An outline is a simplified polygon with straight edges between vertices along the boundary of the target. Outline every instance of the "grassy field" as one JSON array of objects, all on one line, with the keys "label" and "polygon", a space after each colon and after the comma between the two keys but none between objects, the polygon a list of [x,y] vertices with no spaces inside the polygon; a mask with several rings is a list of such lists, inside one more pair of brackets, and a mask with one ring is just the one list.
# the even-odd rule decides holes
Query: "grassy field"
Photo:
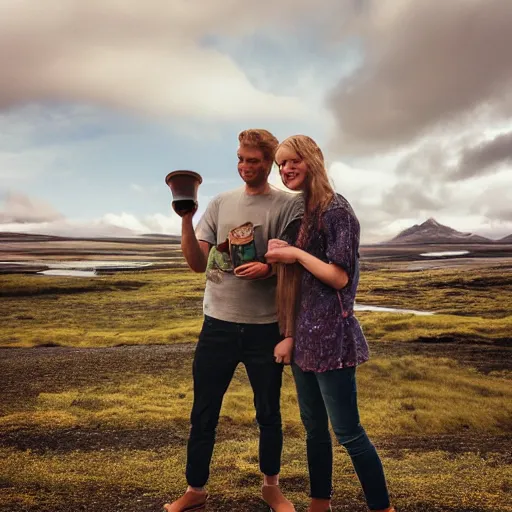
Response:
[{"label": "grassy field", "polygon": [[[105,511],[155,511],[184,488],[185,447],[192,396],[190,373],[194,342],[200,326],[203,277],[181,270],[115,274],[91,279],[0,275],[0,365],[2,388],[0,410],[0,511],[61,512],[70,510]],[[510,371],[482,372],[456,359],[455,353],[461,346],[510,347],[512,275],[503,270],[487,269],[475,275],[459,270],[408,272],[363,272],[358,299],[360,303],[436,311],[434,316],[365,313],[358,315],[377,356],[357,370],[362,421],[382,456],[393,500],[400,512],[511,512],[512,470],[512,393]],[[257,437],[250,388],[243,368],[239,368],[224,402],[209,487],[211,495],[210,511],[266,511],[259,497],[260,480],[257,462]],[[308,485],[304,441],[291,374],[285,370],[282,404],[285,428],[282,486],[301,512],[306,510]],[[334,511],[364,512],[361,492],[347,455],[336,447]],[[435,357],[428,347],[445,342],[445,357]],[[396,348],[403,346],[426,347],[418,356]]]},{"label": "grassy field", "polygon": [[[52,276],[0,275],[1,314],[0,319],[0,346],[11,347],[49,345],[84,347],[100,347],[127,344],[153,344],[195,341],[200,327],[204,277],[182,269],[125,273],[87,279],[72,279]],[[369,339],[373,341],[412,341],[425,338],[460,337],[492,343],[509,337],[512,330],[512,276],[505,271],[488,269],[476,275],[462,271],[393,272],[371,271],[362,273],[358,302],[367,304],[433,311],[440,314],[428,317],[402,314],[362,313],[358,315]]]}]

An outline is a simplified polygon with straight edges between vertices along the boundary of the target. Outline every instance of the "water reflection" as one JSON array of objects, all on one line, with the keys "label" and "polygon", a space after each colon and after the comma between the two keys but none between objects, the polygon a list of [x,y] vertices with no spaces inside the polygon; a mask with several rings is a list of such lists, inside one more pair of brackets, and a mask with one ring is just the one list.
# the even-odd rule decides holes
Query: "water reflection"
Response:
[{"label": "water reflection", "polygon": [[465,250],[461,250],[463,251],[452,251],[432,252],[424,253],[420,254],[420,256],[425,257],[436,257],[453,256],[457,256],[469,254],[469,251]]},{"label": "water reflection", "polygon": [[92,270],[74,270],[57,269],[53,270],[46,270],[37,273],[39,274],[51,276],[62,276],[83,277],[93,277],[97,276],[96,271]]}]

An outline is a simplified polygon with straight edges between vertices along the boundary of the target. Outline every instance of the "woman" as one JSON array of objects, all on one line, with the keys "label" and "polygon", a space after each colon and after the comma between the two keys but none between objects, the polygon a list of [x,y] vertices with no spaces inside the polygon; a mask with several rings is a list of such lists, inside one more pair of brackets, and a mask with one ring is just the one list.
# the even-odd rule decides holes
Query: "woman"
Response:
[{"label": "woman", "polygon": [[278,277],[278,306],[280,325],[286,338],[276,347],[275,355],[278,362],[288,362],[293,346],[292,369],[296,385],[301,417],[307,433],[307,451],[311,493],[311,501],[308,512],[326,512],[331,510],[330,503],[332,491],[332,447],[328,424],[330,419],[336,438],[348,451],[361,484],[369,509],[375,511],[396,512],[390,505],[383,468],[379,456],[360,423],[357,402],[355,371],[357,366],[369,359],[368,345],[359,324],[353,314],[354,301],[359,279],[358,253],[360,226],[350,204],[332,189],[327,176],[322,152],[312,139],[303,135],[295,135],[282,142],[276,151],[276,160],[283,183],[291,190],[304,192],[304,217],[294,225],[290,225],[283,241],[271,240],[266,257],[268,263],[280,263]]}]

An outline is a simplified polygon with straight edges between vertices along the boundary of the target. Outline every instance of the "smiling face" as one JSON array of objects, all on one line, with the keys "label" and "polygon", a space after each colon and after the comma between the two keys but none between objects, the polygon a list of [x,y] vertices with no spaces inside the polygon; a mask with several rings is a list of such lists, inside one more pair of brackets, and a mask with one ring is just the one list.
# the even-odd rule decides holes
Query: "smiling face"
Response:
[{"label": "smiling face", "polygon": [[286,146],[281,146],[276,153],[276,162],[278,166],[281,178],[284,185],[291,190],[298,191],[304,188],[308,170],[306,162],[292,149]]},{"label": "smiling face", "polygon": [[264,158],[263,152],[256,148],[243,145],[239,147],[237,154],[238,158],[238,170],[239,174],[243,180],[248,186],[253,188],[258,187],[266,183],[270,170],[271,164],[267,161]]}]

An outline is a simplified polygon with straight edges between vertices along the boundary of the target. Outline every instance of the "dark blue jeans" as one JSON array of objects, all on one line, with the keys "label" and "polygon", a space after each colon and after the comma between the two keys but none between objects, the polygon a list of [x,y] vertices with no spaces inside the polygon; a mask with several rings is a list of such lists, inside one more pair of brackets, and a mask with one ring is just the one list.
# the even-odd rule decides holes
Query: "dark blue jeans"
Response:
[{"label": "dark blue jeans", "polygon": [[311,497],[325,499],[330,499],[332,494],[332,445],[328,424],[329,418],[336,438],[347,450],[363,489],[366,500],[370,510],[384,509],[390,506],[383,468],[379,457],[360,422],[357,401],[355,368],[348,368],[318,373],[303,371],[293,363],[292,368],[297,390],[301,417],[307,433],[307,453],[311,492]]},{"label": "dark blue jeans", "polygon": [[193,487],[203,487],[209,478],[209,469],[214,447],[216,429],[224,395],[232,379],[235,370],[240,362],[245,365],[254,396],[254,405],[260,432],[259,447],[259,456],[260,470],[267,476],[279,474],[283,441],[280,407],[280,395],[283,366],[275,362],[273,354],[275,345],[282,339],[277,324],[240,324],[222,321],[206,316],[195,352],[193,365],[194,399],[191,415],[191,428],[187,448],[186,478],[189,485]]}]

